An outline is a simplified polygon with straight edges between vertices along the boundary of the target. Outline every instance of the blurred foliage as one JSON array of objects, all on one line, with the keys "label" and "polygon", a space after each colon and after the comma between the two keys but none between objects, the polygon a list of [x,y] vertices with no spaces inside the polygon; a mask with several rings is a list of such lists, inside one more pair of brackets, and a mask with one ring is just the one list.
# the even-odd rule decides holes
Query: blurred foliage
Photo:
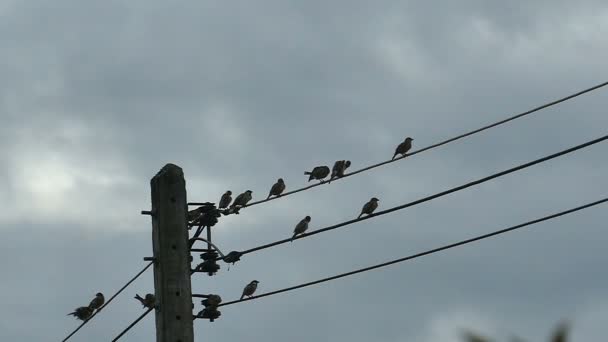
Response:
[{"label": "blurred foliage", "polygon": [[[552,334],[548,342],[567,342],[568,340],[567,338],[569,330],[569,325],[564,322],[559,324]],[[465,342],[495,342],[496,340],[483,336],[471,331],[467,331],[463,334],[463,338]],[[508,342],[525,342],[527,341],[518,337],[512,337]]]}]

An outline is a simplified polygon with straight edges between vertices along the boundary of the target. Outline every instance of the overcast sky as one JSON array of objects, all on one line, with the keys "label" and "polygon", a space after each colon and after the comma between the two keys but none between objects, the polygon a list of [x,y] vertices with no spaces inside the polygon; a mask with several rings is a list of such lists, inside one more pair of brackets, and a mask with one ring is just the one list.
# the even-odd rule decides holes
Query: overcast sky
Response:
[{"label": "overcast sky", "polygon": [[[417,149],[608,80],[608,4],[604,1],[302,1],[0,0],[0,270],[0,341],[59,341],[80,323],[65,314],[89,302],[98,290],[110,296],[145,265],[142,258],[151,255],[151,221],[138,213],[150,208],[149,180],[165,163],[175,163],[185,170],[189,201],[216,201],[227,188],[237,194],[249,188],[260,200],[279,176],[285,179],[288,190],[306,185],[305,169],[350,158],[353,170],[387,159],[405,136],[412,136]],[[514,333],[533,341],[543,341],[561,319],[572,319],[574,341],[604,341],[608,302],[606,204],[527,229],[379,270],[296,291],[223,308],[218,322],[195,321],[196,341],[246,341],[456,342],[465,327],[505,339]],[[226,300],[236,299],[247,282],[257,278],[262,293],[419,252],[606,197],[608,166],[606,142],[581,151],[430,202],[341,229],[252,254],[213,277],[195,275],[191,284],[195,293],[218,293]],[[219,222],[214,239],[223,250],[240,250],[290,236],[295,224],[306,215],[312,216],[311,230],[353,218],[372,195],[381,199],[380,209],[396,206],[607,134],[608,88],[600,90],[474,136],[350,178],[249,209]],[[109,341],[143,311],[132,296],[154,291],[151,269],[75,336],[72,341]],[[148,316],[122,339],[129,342],[150,341],[154,338],[154,318]]]}]

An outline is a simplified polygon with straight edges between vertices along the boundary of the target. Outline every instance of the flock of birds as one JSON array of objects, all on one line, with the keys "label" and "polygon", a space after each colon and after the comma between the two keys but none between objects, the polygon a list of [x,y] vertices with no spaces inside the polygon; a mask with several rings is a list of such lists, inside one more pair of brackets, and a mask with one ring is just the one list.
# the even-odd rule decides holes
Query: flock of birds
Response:
[{"label": "flock of birds", "polygon": [[99,311],[105,302],[105,299],[103,293],[97,293],[91,301],[88,306],[84,306],[76,308],[73,312],[68,314],[68,316],[71,315],[75,316],[76,318],[84,321],[91,317],[96,310]]},{"label": "flock of birds", "polygon": [[[240,194],[232,201],[232,193],[229,189],[221,197],[218,207],[220,209],[235,209],[246,206],[252,199],[252,190],[247,190]],[[103,305],[105,301],[104,297],[102,293],[97,293],[95,297],[88,306],[78,307],[73,312],[67,315],[72,315],[79,319],[84,321],[90,318],[96,310],[99,311]],[[309,171],[303,173],[309,176],[308,181],[317,180],[323,181],[330,174],[330,170],[328,166],[318,166]],[[343,177],[346,169],[352,164],[349,160],[339,160],[334,163],[329,181],[330,182],[334,179]],[[299,235],[305,233],[311,221],[311,216],[306,216],[296,224],[291,240],[292,241]],[[413,138],[407,137],[403,142],[398,145],[391,160],[393,160],[399,155],[404,156],[411,149]],[[379,198],[373,197],[363,206],[357,219],[365,215],[370,215],[377,209]],[[276,183],[272,185],[267,198],[269,200],[272,196],[279,197],[284,192],[286,185],[283,179],[279,178]],[[254,280],[244,287],[240,300],[242,300],[246,297],[252,297],[260,281]],[[156,301],[153,294],[148,294],[143,298],[138,295],[134,296],[144,307],[149,308],[155,307]],[[189,215],[194,214],[196,210],[189,212]]]},{"label": "flock of birds", "polygon": [[[93,313],[96,311],[100,311],[103,306],[105,302],[105,296],[101,293],[97,293],[91,301],[88,306],[84,306],[76,308],[73,312],[69,313],[68,316],[71,315],[80,320],[85,321],[92,317]],[[155,307],[156,303],[154,294],[146,294],[143,298],[137,294],[134,298],[138,300],[145,308],[151,308]]]},{"label": "flock of birds", "polygon": [[[232,203],[232,193],[229,189],[221,197],[219,204],[219,209],[235,209],[246,206],[252,199],[252,191],[248,190],[238,195]],[[352,163],[348,160],[340,160],[335,162],[328,182],[344,176],[346,170]],[[303,173],[309,176],[308,181],[317,180],[323,181],[330,174],[330,170],[328,166],[318,166],[309,171]],[[371,215],[378,207],[379,198],[372,197],[368,202],[364,204],[357,219],[361,218],[364,215]],[[295,226],[291,240],[292,242],[297,236],[306,232],[311,221],[311,216],[306,216],[300,221]],[[404,141],[397,146],[391,160],[393,160],[399,155],[404,156],[412,147],[413,138],[407,137]],[[269,199],[274,196],[279,198],[286,188],[286,185],[283,179],[279,178],[276,183],[271,186],[267,199]],[[260,281],[253,280],[244,288],[240,299],[253,296]]]}]

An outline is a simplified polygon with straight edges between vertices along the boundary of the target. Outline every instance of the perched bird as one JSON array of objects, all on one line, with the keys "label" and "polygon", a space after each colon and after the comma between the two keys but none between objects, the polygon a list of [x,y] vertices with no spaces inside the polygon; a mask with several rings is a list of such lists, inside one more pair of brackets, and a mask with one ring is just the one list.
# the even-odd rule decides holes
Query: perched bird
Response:
[{"label": "perched bird", "polygon": [[92,310],[100,310],[100,309],[103,305],[105,301],[104,295],[101,293],[97,293],[90,303],[89,306]]},{"label": "perched bird", "polygon": [[329,175],[330,171],[329,167],[327,166],[317,166],[310,172],[304,172],[305,175],[310,175],[308,182],[309,180],[309,182],[314,179],[321,180]]},{"label": "perched bird", "polygon": [[232,196],[231,198],[232,192],[229,190],[222,195],[222,196],[219,202],[219,209],[226,209],[232,200]]},{"label": "perched bird", "polygon": [[156,300],[154,294],[153,294],[147,293],[149,294],[146,294],[144,298],[143,298],[137,294],[136,295],[134,298],[138,300],[144,307],[148,308],[152,308],[155,306],[155,302]]},{"label": "perched bird", "polygon": [[401,155],[405,156],[405,155],[411,148],[413,139],[409,137],[406,137],[404,141],[398,145],[393,156],[391,160],[394,160],[397,155]]},{"label": "perched bird", "polygon": [[367,215],[372,214],[377,207],[378,207],[378,201],[380,200],[374,197],[364,205],[359,216],[356,218],[361,218],[362,215],[367,214]]},{"label": "perched bird", "polygon": [[231,206],[231,207],[244,206],[252,199],[252,192],[251,190],[247,190],[236,197],[236,198]]},{"label": "perched bird", "polygon": [[248,285],[247,284],[243,290],[242,295],[240,299],[241,300],[246,296],[251,297],[255,292],[257,288],[257,284],[260,283],[256,280],[252,280]]},{"label": "perched bird", "polygon": [[268,199],[272,196],[280,196],[283,191],[285,190],[286,186],[282,178],[279,178],[275,184],[271,187],[269,194],[267,198]]},{"label": "perched bird", "polygon": [[311,216],[307,216],[299,222],[295,227],[293,235],[291,239],[292,242],[296,236],[305,232],[308,228],[308,224],[309,224],[311,220]]},{"label": "perched bird", "polygon": [[348,160],[339,160],[334,163],[331,174],[330,181],[336,178],[340,178],[344,176],[344,172],[351,164],[352,163]]},{"label": "perched bird", "polygon": [[91,317],[93,313],[93,309],[89,307],[77,307],[74,312],[68,314],[68,316],[71,315],[75,316],[76,318],[84,321]]}]

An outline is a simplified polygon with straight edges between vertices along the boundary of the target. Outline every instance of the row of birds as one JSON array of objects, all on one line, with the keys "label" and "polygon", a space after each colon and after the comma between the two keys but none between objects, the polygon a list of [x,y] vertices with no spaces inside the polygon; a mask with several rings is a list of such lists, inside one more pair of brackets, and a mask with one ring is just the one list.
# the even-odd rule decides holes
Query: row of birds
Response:
[{"label": "row of birds", "polygon": [[[221,197],[218,208],[221,209],[241,207],[245,206],[252,200],[252,191],[248,190],[238,195],[232,204],[232,193],[229,189]],[[97,309],[98,312],[106,301],[102,293],[97,293],[89,305],[76,308],[73,313],[68,313],[83,321],[90,318]],[[352,164],[349,160],[340,160],[335,162],[331,172],[329,182],[334,179],[343,177],[346,169]],[[318,166],[309,171],[303,173],[309,176],[309,182],[314,179],[322,181],[330,174],[330,170],[328,166]],[[398,145],[391,160],[393,160],[399,155],[405,156],[412,146],[413,138],[407,137],[403,142]],[[377,209],[379,198],[373,197],[363,206],[358,218],[360,218],[364,215],[370,215]],[[273,196],[280,197],[286,187],[284,180],[280,177],[270,190],[267,199],[269,199]],[[295,225],[292,241],[297,236],[304,233],[308,228],[311,218],[307,216]],[[152,294],[148,294],[143,298],[136,294],[135,298],[146,308],[151,308],[155,306],[155,296]],[[255,293],[259,281],[254,280],[244,287],[240,300],[247,296],[250,297]],[[195,214],[194,210],[189,214]]]},{"label": "row of birds", "polygon": [[[95,296],[91,301],[88,306],[83,306],[77,308],[67,316],[71,315],[80,320],[85,321],[92,317],[93,313],[101,310],[105,302],[105,298],[103,294],[99,292]],[[142,304],[144,308],[154,308],[156,305],[156,299],[154,294],[147,293],[143,298],[137,293],[134,298],[138,300]],[[258,282],[260,281],[254,280],[244,287],[240,300],[246,296],[250,297],[256,292]]]},{"label": "row of birds", "polygon": [[[364,215],[371,215],[378,207],[379,199],[373,196],[369,201],[364,204],[359,215],[357,219],[361,218]],[[296,236],[304,233],[308,228],[308,226],[311,221],[311,216],[305,216],[302,220],[298,222],[294,229],[294,232],[291,240],[295,239]],[[198,208],[189,212],[189,220],[193,220],[197,217],[198,213]],[[225,196],[230,194],[230,191],[228,191],[222,196],[222,200],[224,200]],[[248,190],[245,194],[251,198],[251,191]],[[220,200],[220,209],[226,208],[223,207]],[[238,200],[243,194],[242,194],[236,199]],[[280,178],[279,181],[283,181]],[[237,202],[235,199],[235,203]]]},{"label": "row of birds", "polygon": [[[222,196],[219,202],[218,208],[221,209],[233,208],[246,206],[252,199],[252,190],[247,190],[240,194],[232,201],[232,192],[228,189]],[[340,160],[335,162],[331,174],[330,181],[337,178],[343,177],[346,169],[350,166],[351,162],[347,160]],[[321,181],[329,175],[330,171],[329,167],[325,166],[318,166],[309,172],[305,172],[305,175],[310,175],[309,181],[316,179]],[[286,185],[283,179],[279,178],[272,186],[267,197],[269,200],[272,196],[279,197],[285,191]]]},{"label": "row of birds", "polygon": [[[105,298],[103,294],[99,292],[95,296],[91,301],[88,306],[83,306],[77,308],[72,312],[67,315],[72,315],[78,319],[84,321],[88,320],[96,311],[100,311],[103,306],[105,302]],[[134,298],[138,300],[145,308],[153,308],[156,304],[156,300],[154,295],[149,293],[144,296],[143,298],[137,294]]]},{"label": "row of birds", "polygon": [[76,308],[73,312],[68,314],[68,316],[71,315],[75,316],[76,318],[84,321],[85,320],[91,317],[93,313],[97,310],[98,312],[102,307],[105,302],[104,294],[100,293],[96,293],[95,297],[91,301],[88,306],[84,306]]},{"label": "row of birds", "polygon": [[[371,215],[378,207],[379,198],[372,197],[368,202],[364,204],[359,215],[357,219],[361,218],[364,215]],[[302,220],[297,223],[294,229],[294,232],[291,241],[292,241],[299,235],[303,234],[308,228],[309,224],[311,221],[311,216],[305,216]]]},{"label": "row of birds", "polygon": [[[90,318],[96,310],[99,311],[105,302],[105,299],[102,293],[97,293],[95,297],[88,306],[77,307],[73,312],[68,314],[76,317],[76,318],[84,321]],[[293,235],[291,241],[298,235],[302,234],[306,231],[311,220],[311,216],[307,216],[295,226]],[[364,205],[358,218],[365,214],[372,214],[378,206],[379,199],[374,197]],[[153,294],[148,294],[143,298],[136,294],[135,298],[141,302],[144,307],[151,308],[155,306],[155,298]],[[244,288],[241,298],[241,300],[246,296],[251,297],[257,289],[257,285],[260,281],[254,280]]]},{"label": "row of birds", "polygon": [[[221,197],[218,207],[220,209],[234,208],[246,206],[252,199],[252,190],[247,190],[237,196],[232,204],[232,193],[229,189]],[[308,181],[317,180],[323,181],[330,174],[330,170],[328,166],[318,166],[309,171],[304,172],[304,174],[309,176]],[[352,164],[349,160],[339,160],[334,163],[329,181],[330,182],[335,179],[343,177],[347,168]],[[398,155],[405,156],[407,152],[411,149],[413,139],[408,137],[396,147],[394,154],[391,160],[394,160]],[[276,183],[272,185],[268,195],[267,200],[274,196],[279,198],[286,188],[286,184],[282,178],[279,178]]]},{"label": "row of birds", "polygon": [[[338,178],[343,177],[345,171],[352,163],[347,160],[341,160],[334,163],[329,181]],[[329,166],[317,166],[312,171],[303,173],[309,176],[309,182],[314,179],[322,180],[330,174]],[[373,197],[363,206],[359,215],[357,218],[361,218],[364,215],[370,215],[377,209],[379,198]],[[407,152],[411,149],[413,138],[407,137],[403,142],[398,145],[391,160],[393,160],[399,155],[405,156]],[[310,216],[306,216],[295,226],[293,235],[291,241],[297,236],[304,233],[308,228],[311,218]],[[252,191],[248,190],[236,197],[231,207],[244,206],[252,199]],[[258,287],[259,281],[255,279],[244,287],[240,300],[242,300],[246,297],[252,297]],[[271,188],[267,199],[273,196],[280,196],[285,189],[285,182],[280,178]],[[227,191],[221,198],[219,204],[219,209],[225,209],[230,205],[231,199],[231,191]]]}]

